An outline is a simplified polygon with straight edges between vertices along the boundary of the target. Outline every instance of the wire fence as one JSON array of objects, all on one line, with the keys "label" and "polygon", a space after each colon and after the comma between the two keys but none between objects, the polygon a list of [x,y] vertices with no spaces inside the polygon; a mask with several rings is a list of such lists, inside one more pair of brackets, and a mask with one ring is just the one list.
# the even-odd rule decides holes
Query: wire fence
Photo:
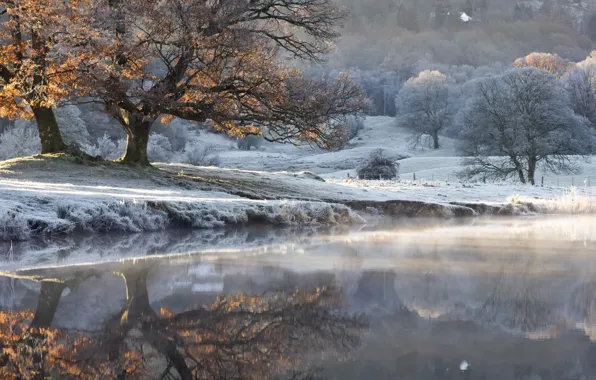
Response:
[{"label": "wire fence", "polygon": [[[380,181],[392,182],[411,183],[422,185],[436,183],[451,183],[474,184],[499,184],[520,185],[521,183],[518,179],[514,178],[506,180],[494,180],[483,177],[472,179],[466,179],[459,176],[455,173],[437,174],[421,173],[414,172],[400,174],[399,178],[393,179],[387,179],[379,178]],[[575,174],[573,175],[536,175],[534,186],[545,187],[582,187],[589,188],[596,187],[596,176],[588,175]],[[356,181],[361,179],[347,173],[345,178],[336,178],[337,180],[346,181]]]}]

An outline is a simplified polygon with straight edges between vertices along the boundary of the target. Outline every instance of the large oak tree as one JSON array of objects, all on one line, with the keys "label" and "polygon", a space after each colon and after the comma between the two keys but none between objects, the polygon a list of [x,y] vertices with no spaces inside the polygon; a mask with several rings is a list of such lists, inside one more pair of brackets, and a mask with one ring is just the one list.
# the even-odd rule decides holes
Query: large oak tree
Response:
[{"label": "large oak tree", "polygon": [[38,127],[41,141],[42,153],[54,153],[64,151],[66,147],[59,130],[53,108],[69,95],[73,88],[72,76],[78,64],[77,59],[61,53],[63,49],[58,42],[67,32],[69,24],[77,19],[73,11],[79,7],[81,2],[74,0],[68,2],[55,0],[0,0],[0,117],[34,119]]},{"label": "large oak tree", "polygon": [[334,28],[345,14],[329,0],[242,0],[238,1],[172,0],[157,1],[135,0],[93,0],[90,7],[80,7],[77,20],[87,20],[72,28],[81,38],[69,47],[70,54],[84,58],[79,71],[79,87],[94,101],[102,103],[110,114],[117,119],[127,133],[127,149],[122,161],[147,165],[147,143],[151,127],[158,118],[176,117],[209,125],[233,135],[258,134],[271,141],[292,143],[308,141],[325,147],[336,134],[333,129],[345,116],[359,112],[365,103],[361,88],[344,76],[333,78],[306,78],[291,64],[295,58],[318,63],[338,35]]}]

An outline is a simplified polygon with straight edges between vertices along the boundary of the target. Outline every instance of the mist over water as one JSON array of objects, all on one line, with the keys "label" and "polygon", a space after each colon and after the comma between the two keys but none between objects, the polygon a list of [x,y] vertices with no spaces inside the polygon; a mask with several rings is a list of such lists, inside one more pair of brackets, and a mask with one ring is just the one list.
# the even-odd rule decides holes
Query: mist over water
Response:
[{"label": "mist over water", "polygon": [[341,292],[341,310],[351,315],[364,315],[369,325],[358,333],[362,340],[343,361],[331,358],[320,351],[307,359],[330,378],[361,378],[367,374],[376,378],[441,379],[588,378],[595,375],[596,348],[596,218],[571,216],[512,219],[476,219],[457,222],[426,220],[413,220],[391,226],[366,227],[360,230],[272,230],[268,232],[228,231],[212,235],[171,233],[115,237],[101,241],[101,250],[112,253],[99,257],[95,251],[100,243],[96,238],[79,239],[68,249],[58,250],[37,263],[27,256],[39,254],[40,250],[20,248],[19,254],[2,263],[0,302],[2,309],[37,309],[41,290],[48,281],[66,284],[50,322],[56,328],[98,331],[126,305],[132,276],[142,276],[151,309],[167,308],[176,314],[201,305],[209,305],[220,296],[257,295],[272,289],[282,292],[330,287]]}]

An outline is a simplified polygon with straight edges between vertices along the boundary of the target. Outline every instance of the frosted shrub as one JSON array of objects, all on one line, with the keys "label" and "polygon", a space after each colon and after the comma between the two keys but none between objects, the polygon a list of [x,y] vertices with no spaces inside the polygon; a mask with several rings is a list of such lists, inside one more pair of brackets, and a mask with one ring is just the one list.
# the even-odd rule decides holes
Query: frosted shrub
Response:
[{"label": "frosted shrub", "polygon": [[345,125],[349,133],[348,138],[351,139],[355,138],[362,129],[364,129],[364,119],[361,117],[353,116],[349,116],[346,120]]},{"label": "frosted shrub", "polygon": [[37,129],[32,126],[30,122],[22,120],[20,120],[15,123],[15,127],[7,130],[0,135],[0,160],[4,160],[18,157],[35,155],[41,153],[41,145]]},{"label": "frosted shrub", "polygon": [[195,142],[188,142],[185,147],[183,152],[182,152],[180,161],[186,163],[199,166],[218,166],[220,163],[219,157],[215,153],[215,146],[208,144],[202,144],[198,142],[194,141]]},{"label": "frosted shrub", "polygon": [[166,126],[159,131],[160,134],[162,134],[168,138],[171,145],[173,151],[182,151],[185,147],[188,142],[192,140],[194,134],[191,134],[189,128],[188,123],[178,119],[175,119],[171,124]]},{"label": "frosted shrub", "polygon": [[150,133],[148,145],[147,150],[147,154],[150,161],[168,162],[172,156],[172,148],[170,142],[167,137],[163,135],[155,133]]},{"label": "frosted shrub", "polygon": [[387,157],[382,149],[380,149],[372,152],[367,161],[361,167],[357,169],[357,174],[359,179],[370,180],[376,180],[385,179],[385,180],[398,178],[399,169],[399,165],[393,158]]},{"label": "frosted shrub", "polygon": [[106,132],[102,137],[98,138],[95,145],[82,145],[83,150],[84,150],[90,155],[95,157],[99,156],[107,160],[114,160],[118,158],[122,157],[125,151],[126,144],[125,140],[121,139],[116,142],[113,142]]},{"label": "frosted shrub", "polygon": [[4,212],[0,211],[0,240],[8,241],[15,240],[27,240],[30,234],[30,230],[26,219],[21,216],[21,215],[11,211]]},{"label": "frosted shrub", "polygon": [[76,144],[81,146],[89,144],[91,140],[86,124],[81,118],[81,111],[77,106],[71,105],[55,109],[55,116],[57,120],[61,134],[66,144]]}]

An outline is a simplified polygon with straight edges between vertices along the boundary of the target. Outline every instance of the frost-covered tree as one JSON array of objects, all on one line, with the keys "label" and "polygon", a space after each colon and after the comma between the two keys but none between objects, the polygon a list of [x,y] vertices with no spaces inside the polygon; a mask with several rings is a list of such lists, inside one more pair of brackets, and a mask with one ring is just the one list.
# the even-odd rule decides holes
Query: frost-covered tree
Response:
[{"label": "frost-covered tree", "polygon": [[396,100],[397,117],[396,118],[398,126],[409,129],[414,135],[416,143],[420,143],[422,137],[427,136],[432,138],[434,150],[440,148],[439,139],[439,134],[444,128],[450,124],[453,114],[453,97],[450,96],[450,90],[448,81],[446,76],[438,71],[431,71],[427,70],[420,73],[418,76],[407,81],[397,95]]},{"label": "frost-covered tree", "polygon": [[459,118],[463,126],[459,148],[465,157],[464,162],[468,169],[463,173],[469,177],[482,175],[491,178],[504,178],[517,176],[521,182],[535,184],[535,176],[537,168],[554,172],[574,170],[573,155],[583,155],[588,153],[596,141],[594,133],[586,119],[575,114],[571,107],[568,95],[561,83],[554,75],[546,71],[530,67],[518,69],[512,69],[501,75],[478,80],[475,93],[468,101]]},{"label": "frost-covered tree", "polygon": [[127,149],[122,162],[149,165],[147,147],[151,130],[156,121],[165,116],[205,123],[234,135],[258,134],[265,130],[270,141],[295,143],[301,141],[325,146],[333,135],[334,126],[347,115],[359,113],[366,102],[360,87],[344,75],[328,80],[303,76],[286,58],[291,57],[309,61],[320,61],[338,35],[336,27],[346,14],[331,0],[274,0],[225,1],[183,0],[155,1],[135,0],[89,0],[90,6],[79,7],[78,22],[68,26],[80,35],[67,46],[69,54],[82,57],[77,75],[78,85],[93,100],[104,105],[107,112],[117,119],[127,134]]},{"label": "frost-covered tree", "polygon": [[596,65],[592,66],[578,67],[568,74],[565,79],[565,85],[570,97],[571,103],[573,108],[576,113],[588,119],[594,127],[596,124]]},{"label": "frost-covered tree", "polygon": [[514,63],[514,67],[518,68],[527,67],[535,67],[549,72],[560,78],[572,69],[574,65],[556,54],[534,52],[526,56],[518,59]]},{"label": "frost-covered tree", "polygon": [[161,134],[155,133],[151,133],[148,143],[147,150],[148,157],[150,161],[164,162],[168,162],[172,156],[172,147],[168,138]]}]

